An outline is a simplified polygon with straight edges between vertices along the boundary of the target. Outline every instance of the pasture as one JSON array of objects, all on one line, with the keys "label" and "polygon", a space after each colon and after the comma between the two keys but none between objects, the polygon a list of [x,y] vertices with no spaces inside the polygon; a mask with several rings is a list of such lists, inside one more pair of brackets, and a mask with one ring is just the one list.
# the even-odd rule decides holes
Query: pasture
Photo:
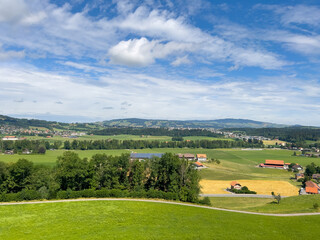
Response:
[{"label": "pasture", "polygon": [[84,202],[44,203],[45,204],[0,206],[0,238],[4,240],[11,239],[107,239],[281,239],[317,239],[320,233],[320,216],[282,217],[261,216],[219,211],[210,209],[205,209],[161,203],[118,201],[90,201]]},{"label": "pasture", "polygon": [[303,195],[301,196],[294,196],[281,199],[280,204],[276,204],[275,200],[273,199],[238,197],[234,198],[230,197],[214,197],[210,198],[213,207],[229,209],[247,211],[255,212],[272,213],[297,213],[316,212],[320,212],[320,208],[316,209],[312,206],[316,203],[320,206],[320,195]]}]

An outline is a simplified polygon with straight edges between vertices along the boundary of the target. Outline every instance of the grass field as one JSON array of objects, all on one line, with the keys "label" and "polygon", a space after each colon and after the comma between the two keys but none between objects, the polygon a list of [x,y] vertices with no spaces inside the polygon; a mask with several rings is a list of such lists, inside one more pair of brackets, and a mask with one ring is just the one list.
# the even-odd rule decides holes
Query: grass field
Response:
[{"label": "grass field", "polygon": [[270,213],[295,213],[316,212],[320,212],[320,209],[314,209],[313,204],[317,203],[320,207],[320,195],[304,195],[302,196],[296,196],[284,198],[280,201],[280,204],[276,204],[275,200],[271,199],[255,198],[245,198],[239,197],[235,198],[223,197],[214,197],[210,198],[212,205],[215,207],[238,210],[257,212]]},{"label": "grass field", "polygon": [[[65,150],[56,150],[52,151],[48,150],[45,155],[17,155],[19,154],[10,155],[0,154],[0,161],[7,162],[15,162],[20,159],[23,158],[32,161],[36,164],[48,165],[49,166],[54,166],[56,162],[58,156],[61,156]],[[104,153],[108,155],[119,155],[122,153],[130,153],[130,151],[124,149],[122,150],[85,150],[87,151],[76,150],[72,151],[75,152],[82,158],[86,157],[89,158],[95,154],[100,153]]]},{"label": "grass field", "polygon": [[320,216],[292,217],[279,217],[261,216],[227,212],[183,206],[156,203],[107,201],[99,201],[95,202],[83,202],[53,203],[29,205],[0,206],[0,239],[6,240],[21,239],[127,239],[251,239],[317,239],[320,233]]},{"label": "grass field", "polygon": [[[299,195],[299,188],[293,185],[286,181],[281,181],[259,180],[240,180],[239,183],[243,186],[247,186],[250,190],[255,191],[259,194],[266,195],[271,195],[271,191],[277,194],[279,193],[283,196],[294,196]],[[225,191],[226,188],[230,188],[230,181],[214,180],[203,180],[199,183],[202,187],[201,192],[205,194],[231,194]]]}]

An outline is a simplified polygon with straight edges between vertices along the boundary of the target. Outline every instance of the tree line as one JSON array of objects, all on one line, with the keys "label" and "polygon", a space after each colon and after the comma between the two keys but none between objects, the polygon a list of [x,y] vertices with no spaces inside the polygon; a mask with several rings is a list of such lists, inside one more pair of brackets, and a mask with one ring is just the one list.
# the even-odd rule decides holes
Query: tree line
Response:
[{"label": "tree line", "polygon": [[8,163],[0,162],[0,201],[17,200],[46,199],[67,198],[88,196],[95,197],[121,197],[125,196],[136,197],[145,197],[162,198],[192,202],[199,202],[198,197],[200,189],[199,182],[200,178],[198,172],[188,160],[181,159],[177,156],[170,153],[165,153],[162,157],[144,161],[130,160],[129,154],[123,154],[120,156],[114,156],[103,154],[97,154],[92,156],[90,160],[86,158],[81,159],[75,152],[67,151],[58,157],[56,164],[53,168],[44,166],[36,165],[32,162],[25,159],[21,159],[14,163]]},{"label": "tree line", "polygon": [[249,141],[237,140],[239,141],[217,140],[206,140],[184,141],[164,141],[130,140],[122,140],[111,139],[107,140],[81,141],[76,140],[64,142],[63,148],[68,150],[70,149],[74,150],[109,149],[133,149],[156,148],[204,148],[208,149],[221,148],[237,148],[242,147],[249,148],[260,148],[264,146],[262,141],[255,140],[251,141],[251,138]]},{"label": "tree line", "polygon": [[277,139],[293,143],[302,143],[308,140],[312,141],[316,141],[320,140],[320,128],[295,127],[287,127],[285,128],[237,128],[223,129],[225,130],[235,132],[242,132],[248,135],[253,136],[262,136],[273,139]]},{"label": "tree line", "polygon": [[216,133],[213,132],[205,129],[180,129],[158,128],[137,128],[127,127],[123,127],[121,128],[107,128],[100,130],[95,130],[91,132],[92,134],[97,135],[124,135],[122,134],[129,135],[142,135],[163,136],[179,137],[190,136],[198,136],[219,137],[224,137],[224,135]]}]

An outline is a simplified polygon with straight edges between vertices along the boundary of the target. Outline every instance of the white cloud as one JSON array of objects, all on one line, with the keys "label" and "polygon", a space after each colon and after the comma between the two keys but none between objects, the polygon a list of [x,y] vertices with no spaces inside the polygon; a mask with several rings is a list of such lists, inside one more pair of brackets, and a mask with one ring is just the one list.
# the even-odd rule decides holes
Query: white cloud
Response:
[{"label": "white cloud", "polygon": [[183,64],[190,64],[191,62],[188,58],[187,54],[186,56],[181,57],[177,57],[177,59],[170,64],[174,66],[179,66]]},{"label": "white cloud", "polygon": [[303,24],[316,25],[314,26],[320,25],[320,8],[317,6],[297,5],[296,6],[278,7],[274,10],[279,14],[281,14],[281,21],[285,24],[297,23],[298,24]]},{"label": "white cloud", "polygon": [[21,58],[25,57],[25,52],[23,51],[12,51],[14,50],[5,51],[2,49],[1,48],[1,44],[0,47],[0,61],[5,61],[9,59],[16,58]]},{"label": "white cloud", "polygon": [[[132,117],[170,119],[215,119],[219,116],[227,116],[237,118],[245,118],[283,123],[318,124],[319,114],[318,93],[320,85],[317,81],[282,76],[256,79],[255,83],[250,81],[226,79],[216,82],[197,82],[185,79],[177,80],[152,77],[144,74],[122,73],[114,70],[90,84],[86,80],[72,76],[18,68],[8,68],[0,67],[0,94],[1,114],[25,116],[40,114],[45,115],[50,108],[50,114],[58,116],[65,115],[70,119],[73,115],[84,119],[88,116],[99,120]],[[303,113],[308,110],[308,119]]]},{"label": "white cloud", "polygon": [[20,21],[23,16],[25,16],[28,10],[26,3],[25,4],[24,0],[0,0],[0,22],[16,22]]},{"label": "white cloud", "polygon": [[182,51],[188,48],[188,44],[179,43],[171,42],[164,44],[154,40],[150,41],[144,37],[139,39],[131,39],[127,41],[122,41],[110,49],[109,52],[111,63],[117,64],[121,64],[131,66],[146,66],[154,63],[156,58],[164,58],[171,54],[175,52]]}]

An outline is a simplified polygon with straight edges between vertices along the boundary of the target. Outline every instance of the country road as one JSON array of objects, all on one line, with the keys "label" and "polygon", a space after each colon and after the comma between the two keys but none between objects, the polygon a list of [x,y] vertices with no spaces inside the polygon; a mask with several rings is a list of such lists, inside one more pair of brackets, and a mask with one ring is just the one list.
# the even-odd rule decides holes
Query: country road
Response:
[{"label": "country road", "polygon": [[264,213],[252,212],[236,210],[227,209],[198,205],[188,203],[174,202],[157,200],[137,199],[115,198],[90,198],[88,199],[71,199],[63,200],[41,201],[22,202],[4,203],[0,203],[0,208],[1,206],[16,205],[39,204],[59,203],[64,202],[73,202],[94,201],[129,201],[144,202],[148,202],[164,204],[169,204],[186,206],[202,208],[221,211],[231,212],[256,215],[267,216],[286,217],[305,216],[320,215],[320,212],[316,213],[300,213],[282,214]]}]

